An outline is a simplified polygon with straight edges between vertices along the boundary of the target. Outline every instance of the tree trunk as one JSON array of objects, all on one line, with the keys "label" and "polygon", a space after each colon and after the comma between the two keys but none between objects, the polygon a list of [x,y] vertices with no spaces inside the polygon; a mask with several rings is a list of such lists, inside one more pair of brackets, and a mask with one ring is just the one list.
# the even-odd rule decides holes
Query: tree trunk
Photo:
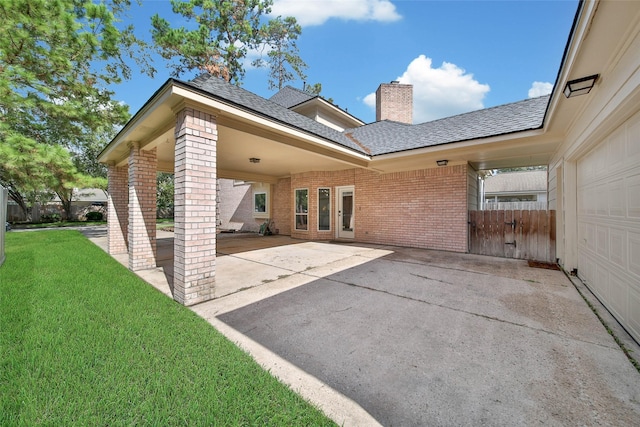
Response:
[{"label": "tree trunk", "polygon": [[32,218],[32,214],[31,209],[28,205],[26,201],[20,192],[13,190],[12,187],[8,187],[8,192],[11,199],[19,206],[23,213],[26,222],[31,222]]}]

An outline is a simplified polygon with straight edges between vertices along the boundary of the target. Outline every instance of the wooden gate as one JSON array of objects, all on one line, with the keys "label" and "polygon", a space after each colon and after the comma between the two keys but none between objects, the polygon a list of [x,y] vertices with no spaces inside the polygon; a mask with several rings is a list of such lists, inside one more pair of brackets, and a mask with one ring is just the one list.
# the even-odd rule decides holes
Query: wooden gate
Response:
[{"label": "wooden gate", "polygon": [[555,210],[487,210],[483,211],[469,211],[469,252],[475,254],[556,263],[555,247],[556,234],[555,225]]}]

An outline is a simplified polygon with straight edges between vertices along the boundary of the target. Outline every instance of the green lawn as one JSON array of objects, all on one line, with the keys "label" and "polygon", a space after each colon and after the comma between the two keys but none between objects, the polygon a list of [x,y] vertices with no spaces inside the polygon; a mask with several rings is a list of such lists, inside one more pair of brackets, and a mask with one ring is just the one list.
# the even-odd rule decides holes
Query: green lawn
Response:
[{"label": "green lawn", "polygon": [[8,233],[6,237],[6,260],[0,271],[0,425],[213,425],[334,425],[324,415],[262,369],[248,356],[197,315],[166,297],[142,281],[78,233],[69,229],[26,233]]},{"label": "green lawn", "polygon": [[18,229],[32,229],[55,228],[75,227],[94,226],[105,225],[108,223],[105,221],[56,221],[58,222],[40,223],[23,223],[13,224],[11,228]]}]

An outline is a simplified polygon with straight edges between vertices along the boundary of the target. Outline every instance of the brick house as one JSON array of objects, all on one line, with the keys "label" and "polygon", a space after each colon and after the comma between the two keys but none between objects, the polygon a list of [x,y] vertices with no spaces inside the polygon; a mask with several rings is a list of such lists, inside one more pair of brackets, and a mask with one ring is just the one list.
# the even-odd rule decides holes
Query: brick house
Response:
[{"label": "brick house", "polygon": [[[640,338],[640,56],[640,2],[580,2],[553,92],[549,95],[420,124],[411,124],[411,88],[395,82],[381,85],[377,92],[377,121],[367,125],[320,98],[309,98],[289,91],[268,100],[216,78],[201,76],[189,82],[168,79],[101,153],[99,160],[109,165],[109,252],[128,253],[131,270],[155,267],[155,174],[157,170],[175,173],[174,299],[188,306],[211,298],[215,282],[217,178],[260,183],[252,195],[256,220],[271,219],[280,233],[307,240],[339,239],[462,252],[468,251],[467,211],[479,206],[477,170],[533,165],[548,165],[548,207],[557,210],[557,251],[560,264],[568,271],[574,270],[594,290],[636,339]],[[587,194],[599,194],[595,202]]]}]

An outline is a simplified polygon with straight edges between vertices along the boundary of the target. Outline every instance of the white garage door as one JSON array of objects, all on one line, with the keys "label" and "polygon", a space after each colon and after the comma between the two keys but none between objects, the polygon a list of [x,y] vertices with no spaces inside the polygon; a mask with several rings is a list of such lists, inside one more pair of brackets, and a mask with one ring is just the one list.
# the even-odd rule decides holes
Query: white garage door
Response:
[{"label": "white garage door", "polygon": [[640,341],[640,113],[637,113],[579,161],[577,170],[578,194],[578,275],[597,296],[636,340]]}]

